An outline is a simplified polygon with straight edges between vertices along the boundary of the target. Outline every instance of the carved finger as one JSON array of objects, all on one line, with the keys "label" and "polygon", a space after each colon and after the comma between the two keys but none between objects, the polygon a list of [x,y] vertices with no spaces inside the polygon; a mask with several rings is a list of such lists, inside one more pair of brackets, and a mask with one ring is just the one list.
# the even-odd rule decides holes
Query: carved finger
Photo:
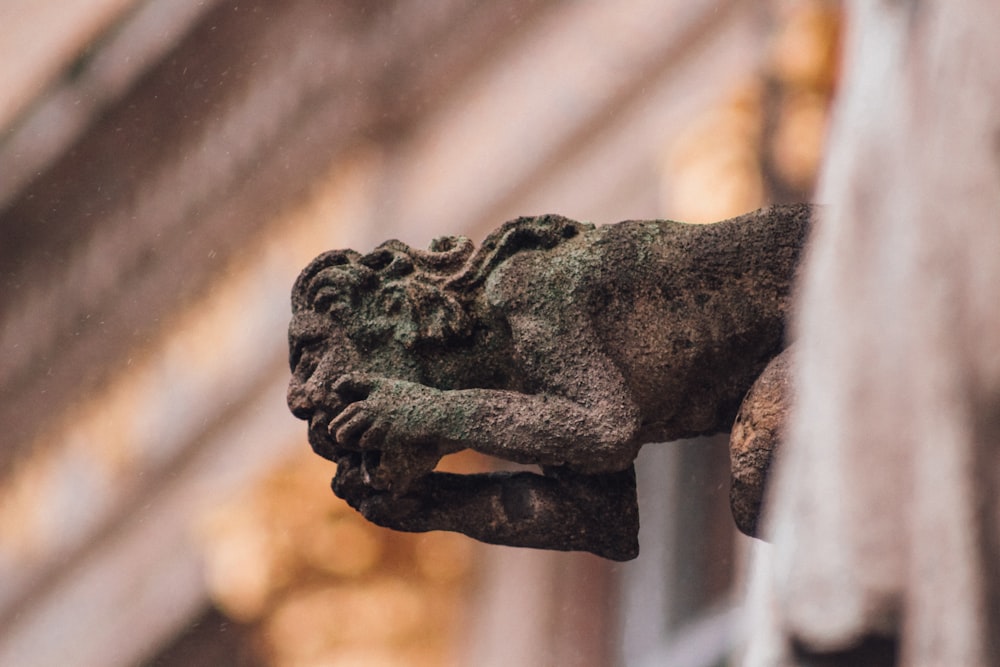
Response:
[{"label": "carved finger", "polygon": [[361,438],[366,430],[371,426],[373,418],[370,412],[356,403],[345,410],[330,427],[338,444],[345,447],[359,448]]},{"label": "carved finger", "polygon": [[362,373],[349,373],[340,377],[332,386],[331,391],[336,395],[346,404],[352,403],[365,400],[374,388],[375,382],[372,378]]},{"label": "carved finger", "polygon": [[386,441],[387,428],[385,425],[373,424],[368,427],[360,436],[358,440],[358,448],[365,450],[378,450],[383,449]]},{"label": "carved finger", "polygon": [[342,411],[330,420],[327,426],[328,434],[336,440],[336,434],[338,430],[342,426],[356,415],[365,407],[359,403],[351,403],[345,407]]}]

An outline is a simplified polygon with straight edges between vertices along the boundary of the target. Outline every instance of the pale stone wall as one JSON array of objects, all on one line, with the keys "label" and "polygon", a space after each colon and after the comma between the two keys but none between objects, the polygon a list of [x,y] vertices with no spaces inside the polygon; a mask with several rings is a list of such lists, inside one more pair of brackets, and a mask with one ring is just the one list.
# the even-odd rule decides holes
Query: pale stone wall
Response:
[{"label": "pale stone wall", "polygon": [[805,272],[798,326],[798,402],[774,492],[769,531],[773,544],[770,563],[763,567],[749,665],[802,664],[805,655],[828,655],[828,665],[894,664],[918,667],[1000,665],[1000,605],[998,483],[1000,436],[1000,240],[1000,40],[1000,8],[984,0],[959,5],[943,2],[850,3],[845,68],[818,199],[827,206]]}]

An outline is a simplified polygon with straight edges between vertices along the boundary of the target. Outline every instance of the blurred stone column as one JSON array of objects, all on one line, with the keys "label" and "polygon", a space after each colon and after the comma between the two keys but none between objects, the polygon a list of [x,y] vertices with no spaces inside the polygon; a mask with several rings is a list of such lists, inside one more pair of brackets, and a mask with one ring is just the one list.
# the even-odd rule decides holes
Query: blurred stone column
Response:
[{"label": "blurred stone column", "polygon": [[756,665],[803,664],[844,665],[1000,665],[1000,515],[997,504],[1000,437],[1000,148],[1000,40],[1000,7],[987,0],[955,5],[942,2],[849,3],[843,80],[818,198],[827,205],[804,274],[798,327],[798,403],[775,484],[769,528],[774,550],[760,586],[748,663]]}]

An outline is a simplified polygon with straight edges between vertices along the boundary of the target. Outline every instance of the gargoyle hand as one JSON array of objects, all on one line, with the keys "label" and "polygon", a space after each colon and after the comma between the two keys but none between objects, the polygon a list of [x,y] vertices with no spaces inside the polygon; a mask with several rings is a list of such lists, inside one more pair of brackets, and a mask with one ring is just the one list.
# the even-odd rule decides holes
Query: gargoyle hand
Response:
[{"label": "gargoyle hand", "polygon": [[448,452],[441,444],[439,435],[428,421],[429,409],[440,402],[441,391],[418,383],[360,373],[342,375],[331,389],[346,405],[329,424],[329,433],[341,449],[366,453],[360,466],[363,482],[375,489],[404,493],[415,479],[433,470],[439,459]]},{"label": "gargoyle hand", "polygon": [[629,560],[637,555],[638,513],[633,469],[601,475],[578,475],[568,470],[550,471],[554,476],[522,472],[503,472],[463,475],[433,472],[414,480],[407,492],[398,494],[373,488],[365,482],[363,453],[349,452],[337,457],[338,468],[332,486],[335,493],[370,521],[387,528],[411,532],[434,530],[456,531],[489,543],[540,548],[584,550],[615,560]]},{"label": "gargoyle hand", "polygon": [[405,530],[412,517],[420,512],[421,506],[418,490],[411,483],[410,490],[414,492],[404,497],[389,491],[377,488],[371,483],[372,473],[369,463],[365,461],[366,454],[358,452],[343,452],[336,458],[337,468],[336,474],[332,481],[332,491],[371,522],[386,527]]}]

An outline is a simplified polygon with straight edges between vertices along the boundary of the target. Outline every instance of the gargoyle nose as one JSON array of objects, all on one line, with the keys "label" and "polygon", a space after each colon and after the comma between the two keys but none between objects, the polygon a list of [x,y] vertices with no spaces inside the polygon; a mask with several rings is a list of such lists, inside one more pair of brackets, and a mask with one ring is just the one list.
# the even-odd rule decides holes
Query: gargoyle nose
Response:
[{"label": "gargoyle nose", "polygon": [[309,397],[306,385],[293,377],[289,384],[286,396],[287,404],[291,412],[296,418],[304,420],[309,420],[315,407]]}]

